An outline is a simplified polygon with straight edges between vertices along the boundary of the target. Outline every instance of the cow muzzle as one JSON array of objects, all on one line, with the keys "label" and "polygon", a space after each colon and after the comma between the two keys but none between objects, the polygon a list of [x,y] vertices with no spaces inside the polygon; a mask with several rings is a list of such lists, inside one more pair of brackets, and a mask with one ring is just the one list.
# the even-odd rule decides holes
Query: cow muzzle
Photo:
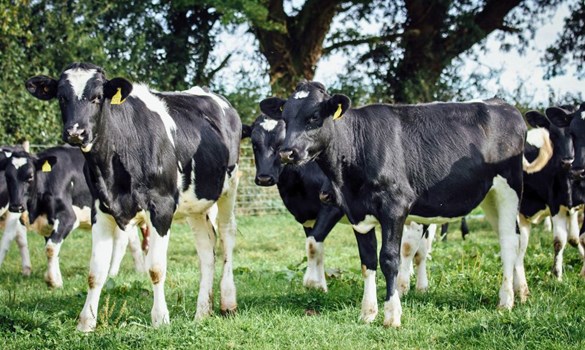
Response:
[{"label": "cow muzzle", "polygon": [[276,182],[273,176],[261,174],[261,175],[256,176],[255,181],[256,185],[266,187],[275,185]]},{"label": "cow muzzle", "polygon": [[71,145],[79,146],[82,145],[87,135],[85,129],[75,126],[70,128],[69,127],[66,131],[65,136],[65,141]]},{"label": "cow muzzle", "polygon": [[583,168],[572,168],[570,172],[574,180],[581,180],[585,179],[585,169]]},{"label": "cow muzzle", "polygon": [[14,204],[16,205],[10,204],[8,210],[10,211],[8,212],[17,213],[23,213],[25,210],[23,205],[21,204]]},{"label": "cow muzzle", "polygon": [[574,159],[572,158],[563,158],[561,161],[561,165],[564,170],[570,170]]}]

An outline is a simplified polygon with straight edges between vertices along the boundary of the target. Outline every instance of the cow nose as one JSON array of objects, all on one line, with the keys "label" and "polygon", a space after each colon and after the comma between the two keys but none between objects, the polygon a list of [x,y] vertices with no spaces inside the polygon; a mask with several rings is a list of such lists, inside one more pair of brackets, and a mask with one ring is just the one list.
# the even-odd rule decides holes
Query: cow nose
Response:
[{"label": "cow nose", "polygon": [[564,158],[561,160],[561,164],[562,166],[565,170],[569,170],[572,164],[574,159],[572,158]]},{"label": "cow nose", "polygon": [[20,213],[24,212],[24,206],[19,204],[17,205],[9,205],[9,211],[15,213]]},{"label": "cow nose", "polygon": [[585,169],[583,168],[574,168],[571,170],[571,174],[574,179],[579,180],[583,179],[584,177]]},{"label": "cow nose", "polygon": [[269,175],[261,174],[255,178],[255,183],[260,186],[271,186],[275,184],[275,181],[273,177]]},{"label": "cow nose", "polygon": [[73,127],[67,129],[68,142],[74,144],[80,144],[84,141],[83,140],[85,134],[85,130],[83,129],[78,129],[77,127]]},{"label": "cow nose", "polygon": [[293,163],[296,156],[296,152],[294,150],[290,149],[286,149],[279,152],[281,158],[281,162],[286,164]]}]

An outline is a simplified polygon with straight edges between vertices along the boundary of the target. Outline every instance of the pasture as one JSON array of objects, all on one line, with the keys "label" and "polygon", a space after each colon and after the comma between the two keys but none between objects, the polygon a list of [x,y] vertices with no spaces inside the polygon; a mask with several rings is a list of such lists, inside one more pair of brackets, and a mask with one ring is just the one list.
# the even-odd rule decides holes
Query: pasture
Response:
[{"label": "pasture", "polygon": [[[238,292],[238,314],[227,317],[219,315],[218,282],[215,287],[215,315],[201,322],[194,321],[199,269],[193,238],[186,224],[175,223],[171,234],[166,289],[171,325],[155,330],[150,325],[152,298],[149,277],[135,273],[130,255],[125,256],[120,275],[108,281],[102,294],[97,330],[92,335],[75,332],[76,320],[85,300],[91,240],[89,231],[75,230],[65,242],[60,253],[64,285],[63,290],[49,290],[42,279],[46,264],[43,239],[35,234],[28,234],[34,273],[30,278],[21,277],[18,250],[12,247],[0,272],[0,349],[17,349],[70,348],[75,349],[289,349],[414,349],[425,348],[448,349],[582,349],[585,345],[585,281],[578,276],[582,263],[575,248],[567,247],[565,255],[566,274],[562,283],[557,282],[550,273],[552,262],[552,234],[538,226],[533,229],[525,261],[531,295],[528,302],[509,311],[496,310],[501,274],[498,238],[481,219],[469,220],[471,233],[464,242],[453,224],[448,242],[435,242],[429,263],[430,288],[426,295],[412,290],[403,300],[402,328],[389,330],[382,326],[382,313],[371,326],[358,322],[363,286],[356,243],[350,228],[338,224],[325,243],[325,262],[328,274],[329,293],[308,291],[301,285],[305,265],[304,234],[300,226],[287,214],[259,216],[239,216],[235,261],[235,279]],[[378,299],[381,312],[384,287],[382,275],[378,272]]]}]

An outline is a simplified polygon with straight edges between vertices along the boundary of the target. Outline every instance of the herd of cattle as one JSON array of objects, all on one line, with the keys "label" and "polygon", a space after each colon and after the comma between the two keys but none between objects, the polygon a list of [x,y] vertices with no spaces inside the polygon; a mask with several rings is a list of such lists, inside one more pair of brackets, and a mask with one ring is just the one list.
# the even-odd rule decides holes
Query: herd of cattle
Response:
[{"label": "herd of cattle", "polygon": [[[50,287],[62,287],[58,252],[65,237],[81,224],[91,225],[92,243],[87,299],[79,317],[78,331],[93,331],[96,326],[100,294],[108,275],[115,275],[128,245],[138,271],[148,271],[153,287],[152,326],[170,323],[164,292],[170,228],[173,218],[185,217],[194,233],[201,273],[195,318],[200,319],[212,314],[216,232],[222,242],[221,313],[233,313],[237,307],[233,270],[233,253],[236,237],[235,202],[238,183],[239,146],[242,138],[251,137],[256,167],[256,185],[277,186],[286,208],[305,229],[308,266],[303,280],[304,286],[327,290],[324,265],[324,240],[338,221],[352,226],[357,242],[364,281],[361,320],[371,323],[377,315],[376,270],[379,264],[385,280],[384,326],[399,327],[401,322],[400,296],[409,290],[412,261],[417,262],[417,290],[428,288],[425,263],[437,224],[460,219],[479,206],[499,237],[503,270],[499,307],[512,309],[516,295],[522,303],[529,294],[523,263],[531,224],[552,216],[554,240],[553,274],[562,279],[562,256],[567,242],[577,247],[584,260],[582,274],[585,278],[585,234],[579,227],[579,211],[585,202],[585,105],[549,107],[544,115],[532,110],[524,116],[533,129],[529,130],[519,110],[499,99],[462,103],[434,103],[411,105],[371,105],[353,109],[347,95],[329,95],[322,83],[302,82],[288,99],[268,98],[260,102],[261,115],[250,125],[242,125],[236,110],[223,97],[198,87],[182,92],[158,92],[122,78],[107,79],[103,69],[91,64],[75,63],[66,68],[58,79],[37,75],[26,82],[27,91],[41,100],[58,99],[63,123],[62,138],[68,145],[51,148],[34,155],[21,147],[3,147],[0,156],[0,208],[7,213],[0,249],[0,265],[13,239],[20,248],[23,275],[32,273],[26,235],[28,227],[45,236],[48,265],[45,280]],[[381,230],[381,247],[378,255],[375,228]]]}]

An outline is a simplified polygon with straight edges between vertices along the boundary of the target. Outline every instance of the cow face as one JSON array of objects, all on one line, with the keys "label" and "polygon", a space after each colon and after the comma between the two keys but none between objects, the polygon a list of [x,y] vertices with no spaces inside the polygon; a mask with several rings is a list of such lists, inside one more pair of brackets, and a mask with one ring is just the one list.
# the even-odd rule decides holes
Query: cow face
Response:
[{"label": "cow face", "polygon": [[25,204],[30,196],[35,194],[36,188],[37,172],[50,172],[52,167],[56,162],[56,158],[51,156],[40,158],[35,158],[26,152],[14,152],[5,162],[5,174],[8,187],[9,201],[9,212],[21,213],[26,210]]},{"label": "cow face", "polygon": [[[544,115],[536,111],[530,111],[525,114],[528,123],[533,127],[541,127],[547,129],[553,146],[553,156],[554,166],[560,167],[568,172],[574,159],[574,151],[573,142],[568,125],[557,125],[553,123]],[[546,113],[548,114],[552,110],[558,108],[557,107],[547,109]],[[565,106],[562,110],[568,110],[571,106]]]},{"label": "cow face", "polygon": [[104,108],[110,108],[110,105],[118,104],[125,100],[132,90],[132,84],[121,78],[116,78],[108,81],[102,68],[91,64],[75,63],[65,69],[58,80],[45,76],[36,76],[29,79],[25,85],[28,91],[34,96],[42,100],[58,99],[63,123],[62,139],[73,146],[81,146],[82,150],[86,151],[90,149],[96,135],[96,125]]},{"label": "cow face", "polygon": [[256,170],[255,183],[260,186],[272,186],[276,184],[280,175],[282,168],[279,151],[282,144],[285,138],[285,126],[284,121],[271,119],[264,115],[260,115],[251,126],[243,128],[248,131],[249,135],[244,135],[251,137],[251,140],[254,154]]},{"label": "cow face", "polygon": [[574,160],[571,169],[571,173],[575,179],[580,180],[585,179],[585,103],[582,103],[579,108],[573,111],[567,111],[566,109],[555,107],[548,108],[546,111],[547,116],[552,123],[559,127],[564,127],[568,128],[572,141],[574,149]]},{"label": "cow face", "polygon": [[322,84],[315,82],[306,82],[298,85],[295,92],[286,100],[275,98],[269,98],[260,102],[261,111],[274,119],[283,119],[286,124],[286,135],[280,153],[282,163],[303,164],[317,157],[327,146],[332,139],[333,120],[338,118],[349,109],[351,103],[348,97],[344,95],[329,96]]}]

